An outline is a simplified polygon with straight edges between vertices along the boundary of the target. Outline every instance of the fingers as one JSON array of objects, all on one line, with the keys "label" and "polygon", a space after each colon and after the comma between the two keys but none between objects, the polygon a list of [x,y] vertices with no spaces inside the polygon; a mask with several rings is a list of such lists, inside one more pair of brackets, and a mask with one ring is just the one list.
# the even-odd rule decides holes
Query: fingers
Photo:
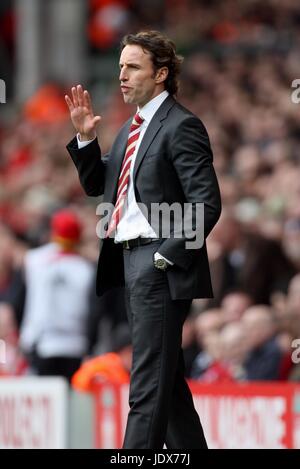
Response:
[{"label": "fingers", "polygon": [[[90,96],[87,90],[83,90],[83,89],[82,85],[77,85],[76,87],[72,87],[71,91],[72,91],[73,104],[67,94],[65,98],[70,110],[74,109],[76,107],[83,107],[83,106],[87,107],[89,112],[93,115],[93,112],[91,100]],[[70,105],[71,103],[72,107],[71,109]],[[68,96],[68,101],[67,99]]]},{"label": "fingers", "polygon": [[69,110],[71,113],[74,109],[74,106],[69,96],[67,95],[65,95],[65,100],[69,108]]},{"label": "fingers", "polygon": [[93,114],[93,110],[90,96],[88,91],[86,89],[83,94],[83,98],[84,104],[88,109],[91,114]]},{"label": "fingers", "polygon": [[76,87],[72,87],[72,88],[71,92],[72,90],[73,103],[74,107],[78,107],[78,100],[77,89]]},{"label": "fingers", "polygon": [[78,85],[77,88],[77,93],[78,103],[80,107],[84,106],[83,89],[81,85]]},{"label": "fingers", "polygon": [[101,116],[94,116],[91,99],[89,94],[87,90],[83,90],[82,84],[75,87],[71,87],[73,102],[68,95],[65,95],[65,100],[69,108],[70,112],[74,111],[74,109],[78,108],[83,108],[83,107],[87,109],[88,113],[93,119],[94,127],[101,121]]},{"label": "fingers", "polygon": [[93,122],[95,126],[100,122],[101,118],[101,116],[95,116]]}]

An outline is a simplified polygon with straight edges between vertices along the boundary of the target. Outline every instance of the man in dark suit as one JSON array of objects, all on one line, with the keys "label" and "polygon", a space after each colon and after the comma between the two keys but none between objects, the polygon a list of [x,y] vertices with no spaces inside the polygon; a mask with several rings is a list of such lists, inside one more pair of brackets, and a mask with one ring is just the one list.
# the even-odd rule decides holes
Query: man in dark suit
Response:
[{"label": "man in dark suit", "polygon": [[[204,224],[201,228],[205,238],[219,219],[221,208],[219,189],[212,162],[213,158],[206,129],[200,120],[176,101],[173,96],[177,91],[177,81],[181,60],[176,54],[175,45],[167,38],[154,30],[125,36],[121,44],[120,67],[120,81],[124,102],[137,105],[137,113],[121,129],[108,156],[102,158],[96,135],[96,126],[102,117],[94,115],[89,95],[80,85],[72,89],[72,98],[66,96],[73,123],[78,133],[67,147],[78,170],[81,183],[86,193],[91,196],[104,195],[103,202],[115,204],[106,230],[98,265],[97,290],[100,295],[109,288],[125,284],[128,317],[132,335],[133,353],[129,402],[130,406],[123,448],[162,448],[165,443],[171,449],[207,448],[201,424],[193,404],[192,397],[184,377],[184,366],[181,344],[182,327],[193,298],[213,297],[206,247],[189,248],[185,232],[179,237],[175,220],[170,220],[170,232],[166,237],[151,223],[149,215],[154,204],[176,204],[183,209],[182,220],[188,203],[195,215],[196,204],[204,204]],[[147,210],[143,212],[139,203],[143,203]]]}]

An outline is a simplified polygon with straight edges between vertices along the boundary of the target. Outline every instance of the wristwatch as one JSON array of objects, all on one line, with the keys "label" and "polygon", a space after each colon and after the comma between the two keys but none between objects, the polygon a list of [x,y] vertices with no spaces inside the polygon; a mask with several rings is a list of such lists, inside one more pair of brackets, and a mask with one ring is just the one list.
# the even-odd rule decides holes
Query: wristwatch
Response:
[{"label": "wristwatch", "polygon": [[156,258],[158,259],[154,259],[154,266],[158,269],[164,271],[168,268],[169,264],[164,258]]}]

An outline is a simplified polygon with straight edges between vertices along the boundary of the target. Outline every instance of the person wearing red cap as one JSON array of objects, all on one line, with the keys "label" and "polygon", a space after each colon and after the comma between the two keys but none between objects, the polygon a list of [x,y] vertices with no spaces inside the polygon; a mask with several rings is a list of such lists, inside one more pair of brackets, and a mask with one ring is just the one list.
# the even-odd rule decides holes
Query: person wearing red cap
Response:
[{"label": "person wearing red cap", "polygon": [[81,224],[78,217],[72,211],[68,210],[62,210],[53,214],[51,221],[51,236],[52,240],[61,246],[64,251],[70,250],[70,251],[74,250],[80,241],[82,228]]},{"label": "person wearing red cap", "polygon": [[26,294],[24,317],[21,327],[20,342],[21,347],[27,357],[35,357],[32,371],[40,375],[56,375],[63,376],[70,380],[74,372],[79,368],[82,358],[87,352],[88,341],[86,331],[89,308],[89,295],[94,275],[94,267],[76,252],[80,241],[82,226],[76,214],[69,210],[60,210],[53,215],[51,221],[51,242],[43,246],[28,251],[25,257],[25,272]]}]

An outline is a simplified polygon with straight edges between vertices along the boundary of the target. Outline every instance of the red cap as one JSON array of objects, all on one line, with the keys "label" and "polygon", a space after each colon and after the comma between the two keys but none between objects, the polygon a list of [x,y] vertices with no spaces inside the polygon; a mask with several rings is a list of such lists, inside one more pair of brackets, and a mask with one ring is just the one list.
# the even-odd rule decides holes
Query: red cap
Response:
[{"label": "red cap", "polygon": [[80,240],[82,226],[77,216],[72,211],[68,210],[60,210],[53,215],[51,221],[51,233],[52,237],[59,241],[69,241],[75,243]]}]

